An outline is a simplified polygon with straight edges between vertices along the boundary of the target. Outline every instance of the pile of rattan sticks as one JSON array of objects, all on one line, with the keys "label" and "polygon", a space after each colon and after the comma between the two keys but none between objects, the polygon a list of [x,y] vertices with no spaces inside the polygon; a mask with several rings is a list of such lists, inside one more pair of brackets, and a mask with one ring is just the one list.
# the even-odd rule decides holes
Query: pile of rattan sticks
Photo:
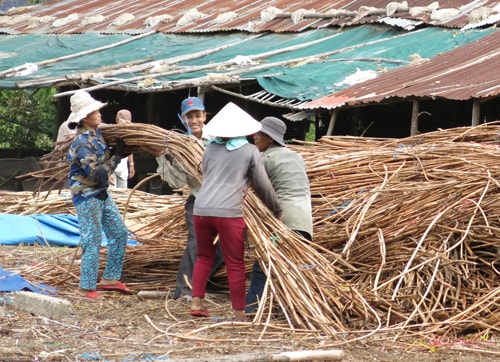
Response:
[{"label": "pile of rattan sticks", "polygon": [[[337,336],[339,332],[364,329],[374,331],[384,328],[428,330],[434,333],[447,333],[473,329],[482,330],[500,330],[500,255],[498,238],[500,220],[498,196],[500,175],[499,151],[496,147],[500,127],[494,124],[437,131],[403,139],[377,139],[335,136],[321,139],[318,143],[303,143],[290,147],[302,154],[306,162],[313,197],[314,243],[309,243],[293,233],[271,215],[254,195],[250,194],[245,205],[245,216],[248,227],[248,243],[270,277],[255,321],[270,320],[273,306],[279,305],[292,328],[301,328]],[[202,178],[200,164],[203,146],[188,136],[149,125],[135,124],[128,126],[104,126],[101,131],[111,145],[115,136],[121,136],[133,152],[145,145],[172,155],[192,175]],[[183,223],[172,223],[165,226],[149,221],[156,232],[144,240],[157,239],[156,249]],[[163,221],[181,210],[172,207],[172,214],[166,210],[157,217]],[[43,160],[49,163],[61,162],[55,152]],[[47,180],[44,169],[31,177]],[[152,242],[146,242],[139,253],[146,253]],[[51,169],[51,182],[56,177]],[[140,264],[140,258],[133,258],[134,262]]]}]

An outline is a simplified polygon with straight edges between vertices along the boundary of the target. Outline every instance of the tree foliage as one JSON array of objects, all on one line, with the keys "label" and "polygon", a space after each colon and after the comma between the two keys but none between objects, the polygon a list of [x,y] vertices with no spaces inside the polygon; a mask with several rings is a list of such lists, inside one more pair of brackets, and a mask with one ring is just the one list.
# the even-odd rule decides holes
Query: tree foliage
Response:
[{"label": "tree foliage", "polygon": [[0,148],[21,149],[31,149],[50,150],[53,146],[53,141],[56,130],[56,102],[52,96],[57,90],[48,88],[46,89],[39,89],[32,93],[26,90],[0,90]]}]

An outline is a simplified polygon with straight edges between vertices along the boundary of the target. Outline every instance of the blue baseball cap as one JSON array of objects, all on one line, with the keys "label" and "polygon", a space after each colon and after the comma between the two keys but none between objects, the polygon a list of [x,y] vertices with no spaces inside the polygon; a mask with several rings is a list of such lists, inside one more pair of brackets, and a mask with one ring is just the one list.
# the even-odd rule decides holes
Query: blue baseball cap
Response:
[{"label": "blue baseball cap", "polygon": [[205,107],[202,101],[197,97],[188,97],[182,101],[181,108],[181,116],[185,116],[188,112],[195,110],[200,111],[205,111]]}]

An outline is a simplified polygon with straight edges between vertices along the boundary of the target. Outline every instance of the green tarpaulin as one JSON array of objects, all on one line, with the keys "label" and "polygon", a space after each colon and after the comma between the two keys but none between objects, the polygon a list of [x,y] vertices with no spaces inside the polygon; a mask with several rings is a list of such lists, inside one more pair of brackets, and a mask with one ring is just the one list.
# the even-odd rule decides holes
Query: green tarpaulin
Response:
[{"label": "green tarpaulin", "polygon": [[[351,28],[335,29],[331,28],[284,34],[268,33],[259,35],[246,33],[225,33],[192,35],[155,33],[123,44],[116,44],[134,38],[128,35],[79,34],[67,35],[34,34],[26,35],[0,35],[0,88],[35,87],[45,87],[60,83],[63,79],[90,77],[94,82],[110,84],[130,90],[148,91],[148,85],[153,91],[185,88],[201,83],[204,77],[215,79],[214,83],[221,82],[225,76],[237,76],[241,79],[256,79],[265,91],[284,98],[310,100],[319,98],[344,88],[361,79],[367,79],[397,67],[408,65],[412,58],[428,58],[466,44],[491,33],[495,29],[478,29],[462,32],[452,29],[432,27],[410,32],[383,25],[365,25]],[[156,62],[143,69],[126,68],[121,74],[108,73],[106,68],[133,62],[144,64],[151,61]],[[155,80],[150,85],[144,82],[145,77]],[[105,46],[109,48],[94,52],[86,53]],[[19,72],[15,75],[15,67],[19,67]]]}]

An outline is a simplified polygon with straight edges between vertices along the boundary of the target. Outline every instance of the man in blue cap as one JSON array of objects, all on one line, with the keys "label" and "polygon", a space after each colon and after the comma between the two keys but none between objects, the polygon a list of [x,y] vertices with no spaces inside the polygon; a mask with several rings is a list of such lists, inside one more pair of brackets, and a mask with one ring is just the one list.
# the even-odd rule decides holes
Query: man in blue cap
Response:
[{"label": "man in blue cap", "polygon": [[182,101],[181,106],[181,113],[179,117],[183,125],[186,129],[189,134],[193,135],[199,139],[202,139],[202,132],[203,126],[206,120],[206,116],[205,107],[203,103],[200,98],[196,97],[188,97]]},{"label": "man in blue cap", "polygon": [[[186,299],[186,301],[191,301],[191,291],[192,275],[197,253],[197,243],[194,229],[193,214],[193,210],[195,199],[201,185],[196,178],[186,173],[183,169],[179,168],[173,160],[168,159],[164,156],[157,155],[156,159],[158,166],[157,171],[164,182],[167,182],[172,189],[180,189],[188,184],[190,192],[185,204],[185,216],[188,229],[188,233],[187,244],[181,259],[178,272],[176,279],[176,289],[173,295],[173,299]],[[206,113],[204,103],[197,97],[188,97],[181,102],[181,113],[179,117],[188,134],[192,135],[198,139],[202,140],[203,129],[206,119]],[[222,253],[219,244],[216,249],[216,259],[211,274],[212,276],[223,263]]]}]

